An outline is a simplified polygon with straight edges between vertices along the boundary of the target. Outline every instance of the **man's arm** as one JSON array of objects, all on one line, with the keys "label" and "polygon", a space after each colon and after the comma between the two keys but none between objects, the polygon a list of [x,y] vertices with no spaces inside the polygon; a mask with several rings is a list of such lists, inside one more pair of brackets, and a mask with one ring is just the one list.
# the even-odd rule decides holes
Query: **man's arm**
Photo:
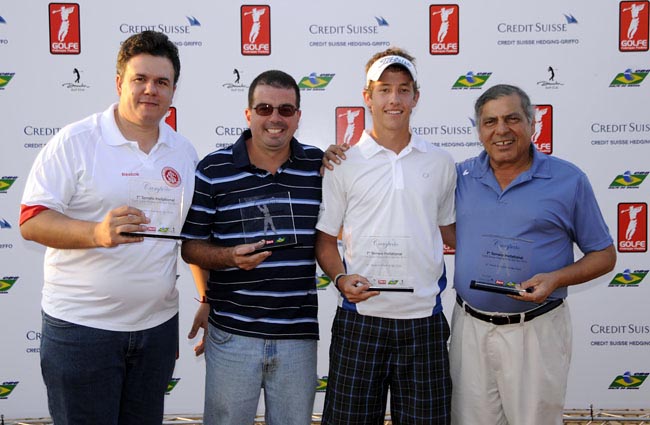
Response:
[{"label": "man's arm", "polygon": [[[355,274],[346,275],[344,266],[338,250],[337,238],[333,236],[317,230],[315,249],[317,260],[322,270],[332,279],[333,283],[337,284],[337,288],[347,300],[353,303],[357,303],[365,300],[373,296],[379,295],[379,291],[366,291],[371,285],[365,277]],[[343,274],[336,283],[334,281],[339,274]],[[358,282],[362,284],[357,286]]]},{"label": "man's arm", "polygon": [[210,305],[207,299],[207,282],[209,274],[208,270],[203,269],[198,266],[193,264],[188,264],[193,277],[199,298],[200,303],[194,318],[192,326],[188,334],[188,339],[192,339],[196,337],[200,328],[203,328],[203,334],[201,340],[194,346],[194,350],[196,357],[204,354],[206,333],[208,328],[208,320],[210,309]]},{"label": "man's arm", "polygon": [[453,224],[445,226],[439,226],[442,238],[444,244],[455,250],[456,244],[456,226],[454,222]]},{"label": "man's arm", "polygon": [[590,252],[585,255],[579,260],[570,265],[549,273],[541,273],[534,276],[530,279],[521,283],[522,289],[533,287],[534,289],[532,293],[525,293],[520,296],[514,296],[514,298],[524,301],[531,301],[537,303],[541,303],[556,289],[560,287],[575,285],[597,278],[609,272],[614,268],[616,261],[616,253],[613,245],[611,245],[603,250]]},{"label": "man's arm", "polygon": [[181,253],[183,260],[190,264],[194,264],[206,270],[217,270],[234,267],[237,267],[244,270],[251,270],[256,267],[271,255],[271,251],[264,251],[253,254],[255,250],[263,248],[265,243],[264,239],[256,243],[238,245],[233,247],[227,247],[219,246],[203,240],[185,240],[182,244]]},{"label": "man's arm", "polygon": [[22,237],[27,240],[33,241],[52,248],[65,249],[84,249],[102,247],[112,247],[126,243],[140,242],[145,238],[121,235],[121,232],[136,232],[146,230],[142,224],[149,222],[142,211],[132,207],[122,206],[110,211],[104,218],[102,222],[94,222],[74,219],[56,211],[49,209],[44,210],[21,224],[20,229]]}]

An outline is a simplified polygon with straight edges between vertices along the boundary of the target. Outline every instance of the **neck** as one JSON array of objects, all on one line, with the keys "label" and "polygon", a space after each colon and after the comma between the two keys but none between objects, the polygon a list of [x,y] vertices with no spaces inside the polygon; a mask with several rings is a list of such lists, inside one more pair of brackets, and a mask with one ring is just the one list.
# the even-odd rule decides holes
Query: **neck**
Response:
[{"label": "neck", "polygon": [[284,164],[289,159],[291,152],[290,144],[284,148],[276,151],[260,149],[252,142],[252,139],[247,139],[246,142],[249,160],[255,167],[265,170],[272,174],[276,173],[278,168]]},{"label": "neck", "polygon": [[490,162],[490,165],[494,173],[496,179],[502,190],[504,189],[522,173],[531,168],[533,159],[530,153],[526,156],[526,160],[516,164],[508,165],[497,165]]},{"label": "neck", "polygon": [[392,151],[398,154],[409,144],[411,137],[409,129],[391,130],[373,128],[369,133],[377,143],[383,147]]},{"label": "neck", "polygon": [[120,115],[119,109],[115,109],[115,120],[118,128],[124,137],[128,140],[137,142],[140,150],[148,154],[156,143],[157,143],[159,135],[159,129],[158,125],[152,126],[142,126],[132,123]]}]

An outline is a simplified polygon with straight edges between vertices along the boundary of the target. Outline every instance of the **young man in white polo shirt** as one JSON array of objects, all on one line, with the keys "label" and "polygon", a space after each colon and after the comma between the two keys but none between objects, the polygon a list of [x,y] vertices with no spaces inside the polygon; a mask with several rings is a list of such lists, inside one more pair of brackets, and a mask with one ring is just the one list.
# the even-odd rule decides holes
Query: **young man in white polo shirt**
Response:
[{"label": "young man in white polo shirt", "polygon": [[[364,100],[372,115],[373,127],[366,130],[358,143],[346,152],[346,161],[325,173],[316,247],[317,258],[321,267],[334,281],[340,293],[339,304],[332,329],[328,383],[323,416],[323,424],[383,424],[389,388],[391,399],[391,418],[397,423],[449,423],[451,388],[447,347],[449,327],[442,312],[441,295],[447,284],[444,267],[441,231],[445,232],[455,221],[454,196],[456,175],[454,163],[450,155],[410,132],[410,117],[419,97],[416,70],[411,55],[400,49],[392,48],[372,56],[366,67],[367,84],[363,92]],[[336,238],[342,227],[345,263],[340,257]]]}]

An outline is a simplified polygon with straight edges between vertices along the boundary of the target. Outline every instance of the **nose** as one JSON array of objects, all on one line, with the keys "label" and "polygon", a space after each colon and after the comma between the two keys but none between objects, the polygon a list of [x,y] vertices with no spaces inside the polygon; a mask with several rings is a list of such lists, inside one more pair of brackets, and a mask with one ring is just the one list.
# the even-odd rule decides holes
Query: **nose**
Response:
[{"label": "nose", "polygon": [[145,92],[148,93],[157,93],[157,88],[156,81],[154,80],[149,80],[145,85]]},{"label": "nose", "polygon": [[502,119],[498,120],[496,127],[496,132],[500,134],[506,133],[509,132],[509,128],[505,120],[500,120]]}]

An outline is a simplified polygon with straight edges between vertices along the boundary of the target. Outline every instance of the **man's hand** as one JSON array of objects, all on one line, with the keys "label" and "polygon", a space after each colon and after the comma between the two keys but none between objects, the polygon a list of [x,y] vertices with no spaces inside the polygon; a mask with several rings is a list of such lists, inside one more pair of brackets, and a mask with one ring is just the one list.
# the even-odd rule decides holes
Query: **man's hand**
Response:
[{"label": "man's hand", "polygon": [[344,153],[351,147],[347,144],[338,145],[334,144],[335,145],[330,145],[324,153],[322,160],[322,165],[320,171],[321,175],[323,175],[326,168],[330,170],[334,169],[332,162],[336,164],[340,164],[342,159],[343,160],[347,159]]},{"label": "man's hand", "polygon": [[544,302],[553,291],[559,287],[559,282],[554,277],[553,273],[541,273],[534,276],[530,279],[521,283],[520,285],[522,290],[519,296],[510,296],[513,298],[522,301],[526,301],[540,304]]},{"label": "man's hand", "polygon": [[251,270],[255,268],[267,258],[271,255],[271,251],[266,251],[258,252],[253,254],[254,251],[262,249],[265,245],[265,240],[260,241],[255,243],[238,245],[229,249],[232,251],[230,252],[232,264],[237,267],[243,270]]},{"label": "man's hand", "polygon": [[195,315],[193,323],[190,331],[188,335],[188,339],[192,339],[196,337],[200,328],[204,329],[203,330],[203,334],[200,341],[194,346],[194,352],[197,357],[203,354],[205,350],[205,343],[206,335],[208,331],[208,320],[210,309],[210,303],[201,303]]},{"label": "man's hand", "polygon": [[93,235],[93,239],[96,245],[102,247],[114,247],[120,244],[127,243],[141,242],[144,238],[142,237],[121,235],[122,232],[139,232],[147,230],[143,225],[151,221],[145,216],[144,212],[136,208],[127,206],[121,206],[108,212],[104,219],[94,227]]},{"label": "man's hand", "polygon": [[341,276],[338,280],[338,289],[345,297],[349,302],[356,303],[364,301],[371,297],[379,295],[380,291],[367,291],[370,287],[370,282],[363,276],[355,274]]}]

